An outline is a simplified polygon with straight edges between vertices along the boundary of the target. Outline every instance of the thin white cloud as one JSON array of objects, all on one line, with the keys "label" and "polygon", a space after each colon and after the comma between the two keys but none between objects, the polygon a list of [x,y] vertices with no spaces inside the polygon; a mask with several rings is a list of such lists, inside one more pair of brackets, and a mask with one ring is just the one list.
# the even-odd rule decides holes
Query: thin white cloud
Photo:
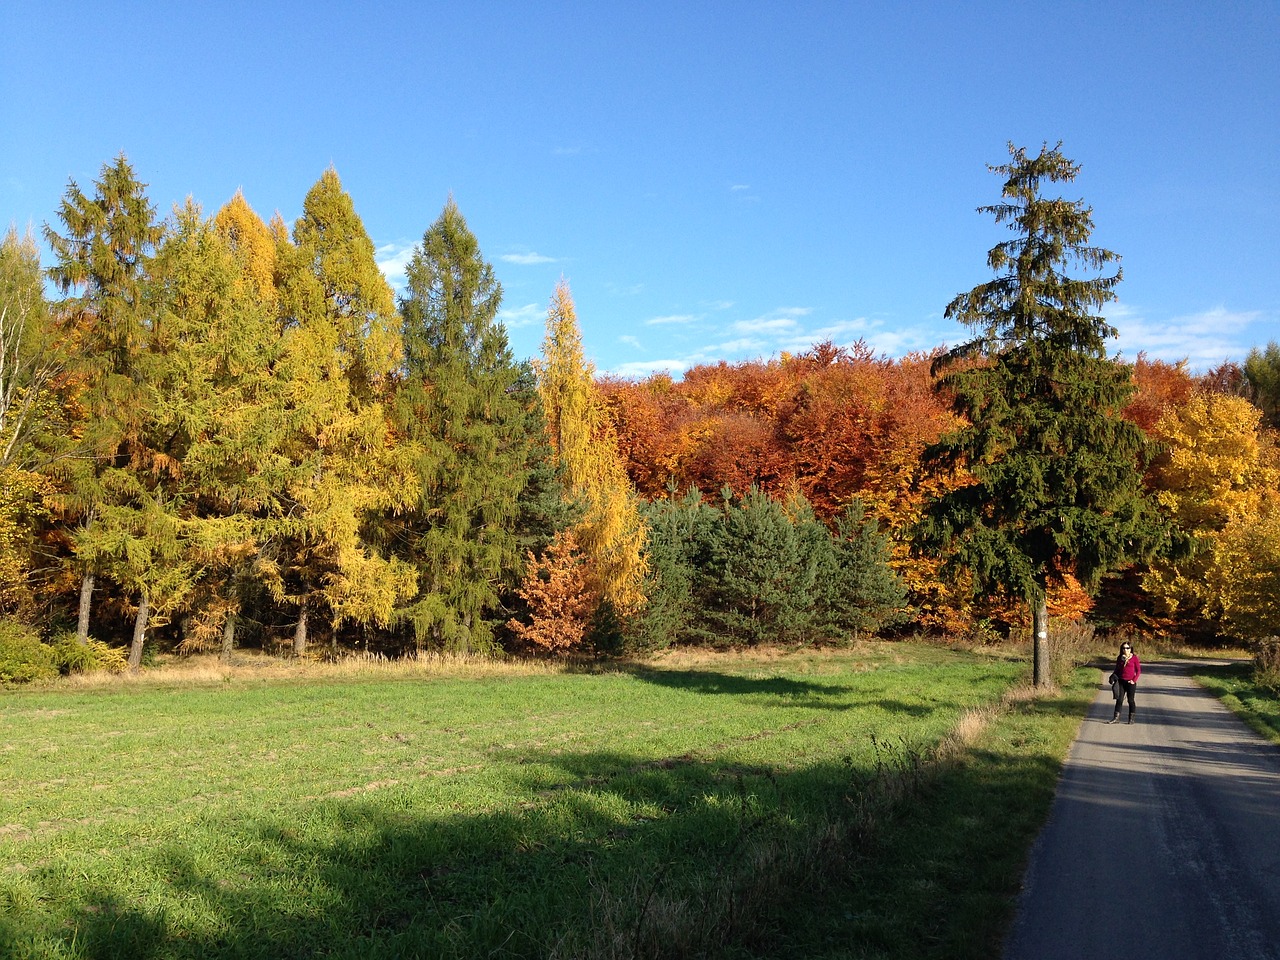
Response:
[{"label": "thin white cloud", "polygon": [[556,258],[544,255],[534,252],[528,253],[517,253],[501,255],[499,259],[504,262],[525,266],[532,265],[538,265],[558,262]]},{"label": "thin white cloud", "polygon": [[606,372],[620,377],[631,378],[641,378],[649,376],[655,373],[665,372],[675,376],[684,372],[694,365],[695,361],[672,359],[661,359],[659,360],[631,361],[616,366]]},{"label": "thin white cloud", "polygon": [[699,319],[697,315],[683,314],[654,317],[645,321],[646,325],[688,324]]},{"label": "thin white cloud", "polygon": [[641,349],[641,344],[638,338],[630,335],[622,335],[617,338],[618,342],[619,342],[636,349]]},{"label": "thin white cloud", "polygon": [[725,300],[714,300],[709,301],[704,304],[708,309],[715,311],[722,311],[730,309],[735,305],[735,301]]},{"label": "thin white cloud", "polygon": [[392,243],[378,247],[375,251],[375,263],[397,293],[403,293],[407,283],[405,272],[407,265],[415,250],[415,246],[411,244],[400,244]]},{"label": "thin white cloud", "polygon": [[703,352],[715,355],[752,353],[756,355],[763,355],[762,351],[766,351],[769,347],[769,342],[756,338],[745,337],[721,343]]},{"label": "thin white cloud", "polygon": [[797,328],[797,320],[789,317],[761,317],[756,319],[735,322],[731,328],[737,333],[765,333],[772,332],[779,333],[793,330]]},{"label": "thin white cloud", "polygon": [[533,325],[542,322],[546,316],[546,308],[536,303],[532,303],[518,307],[501,309],[498,314],[498,320],[504,324],[509,330]]},{"label": "thin white cloud", "polygon": [[1119,330],[1116,345],[1123,357],[1132,360],[1142,351],[1150,358],[1173,362],[1186,359],[1192,369],[1204,371],[1229,359],[1241,360],[1260,333],[1264,318],[1260,311],[1231,311],[1222,306],[1192,314],[1173,317],[1162,321],[1145,316],[1142,311],[1124,304],[1114,304],[1106,310],[1107,320]]},{"label": "thin white cloud", "polygon": [[749,190],[751,186],[744,184],[732,184],[729,188],[731,192],[740,192]]}]

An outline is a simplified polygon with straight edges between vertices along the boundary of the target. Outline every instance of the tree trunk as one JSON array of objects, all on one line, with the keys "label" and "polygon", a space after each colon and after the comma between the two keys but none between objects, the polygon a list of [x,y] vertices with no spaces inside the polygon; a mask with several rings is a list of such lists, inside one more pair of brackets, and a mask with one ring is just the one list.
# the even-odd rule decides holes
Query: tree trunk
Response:
[{"label": "tree trunk", "polygon": [[149,601],[147,593],[143,591],[140,596],[132,643],[128,659],[128,665],[131,672],[136,672],[140,669],[146,630],[149,618]]},{"label": "tree trunk", "polygon": [[235,647],[236,617],[235,613],[228,613],[223,626],[220,658],[224,663],[231,660]]},{"label": "tree trunk", "polygon": [[79,603],[77,635],[77,641],[82,645],[87,645],[93,587],[95,578],[92,572],[86,572],[82,580]]},{"label": "tree trunk", "polygon": [[299,618],[295,630],[293,647],[295,656],[300,657],[304,656],[306,651],[308,632],[307,628],[308,612],[305,601],[300,605]]},{"label": "tree trunk", "polygon": [[1042,592],[1032,601],[1033,657],[1033,683],[1036,688],[1048,687],[1052,682],[1049,657],[1048,615],[1046,594]]}]

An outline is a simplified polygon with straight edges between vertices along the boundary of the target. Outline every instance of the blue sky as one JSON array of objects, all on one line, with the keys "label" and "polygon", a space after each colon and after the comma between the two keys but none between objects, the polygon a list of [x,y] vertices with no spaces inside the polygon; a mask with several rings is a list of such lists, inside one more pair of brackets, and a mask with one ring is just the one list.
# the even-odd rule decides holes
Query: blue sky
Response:
[{"label": "blue sky", "polygon": [[124,151],[163,213],[191,194],[211,213],[239,188],[264,218],[278,210],[291,224],[306,192],[329,164],[340,173],[392,279],[452,192],[505,288],[503,317],[518,357],[539,353],[547,303],[561,275],[572,284],[587,352],[600,369],[632,375],[795,352],[827,337],[894,356],[965,340],[966,331],[941,317],[950,298],[989,277],[985,251],[1006,234],[974,209],[997,198],[1000,182],[985,166],[1005,160],[1007,140],[1033,149],[1059,140],[1084,171],[1063,193],[1093,205],[1096,242],[1122,254],[1125,278],[1108,316],[1121,332],[1114,349],[1209,368],[1280,335],[1280,3],[1072,3],[642,2],[120,3],[3,3],[0,22],[0,221],[39,226],[52,218],[70,177],[88,189],[103,163]]}]

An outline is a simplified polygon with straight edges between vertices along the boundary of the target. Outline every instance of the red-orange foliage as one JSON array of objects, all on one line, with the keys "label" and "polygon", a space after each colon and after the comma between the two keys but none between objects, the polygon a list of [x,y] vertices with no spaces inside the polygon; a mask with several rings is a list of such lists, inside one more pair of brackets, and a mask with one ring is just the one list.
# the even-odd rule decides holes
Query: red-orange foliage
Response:
[{"label": "red-orange foliage", "polygon": [[[986,617],[1012,623],[1019,617],[1017,602],[1006,598],[969,598],[966,584],[944,576],[937,558],[911,556],[906,538],[925,501],[968,479],[962,470],[951,476],[927,472],[920,463],[923,449],[958,424],[945,399],[936,393],[930,367],[937,352],[912,354],[896,360],[877,355],[863,342],[845,348],[826,341],[795,357],[731,364],[723,362],[690,369],[678,383],[664,373],[637,382],[609,378],[600,383],[629,473],[641,495],[653,498],[693,486],[714,498],[726,484],[741,493],[753,484],[778,497],[798,486],[820,517],[829,522],[857,497],[891,536],[891,564],[908,584],[921,626],[952,632],[964,631],[974,618]],[[1171,407],[1184,402],[1199,386],[1182,365],[1139,357],[1132,370],[1137,391],[1125,414],[1146,431]],[[1070,586],[1049,599],[1057,616],[1077,616],[1091,604],[1082,590]]]},{"label": "red-orange foliage", "polygon": [[1184,404],[1196,389],[1196,382],[1188,372],[1186,362],[1172,364],[1159,360],[1148,360],[1144,352],[1139,354],[1131,370],[1136,391],[1124,411],[1124,416],[1149,434],[1160,419],[1169,409]]},{"label": "red-orange foliage", "polygon": [[591,616],[600,604],[599,588],[592,582],[585,558],[579,549],[576,537],[571,531],[561,531],[553,538],[541,560],[529,552],[526,575],[518,592],[529,608],[530,620],[527,624],[515,619],[508,621],[508,626],[521,644],[534,650],[549,653],[559,653],[580,646],[588,631]]}]

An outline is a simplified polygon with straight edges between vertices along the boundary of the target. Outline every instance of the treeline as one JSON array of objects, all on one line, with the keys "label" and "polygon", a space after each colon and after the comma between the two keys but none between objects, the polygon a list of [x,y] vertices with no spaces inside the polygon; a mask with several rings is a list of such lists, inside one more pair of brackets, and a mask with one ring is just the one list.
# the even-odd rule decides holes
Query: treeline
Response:
[{"label": "treeline", "polygon": [[[426,231],[406,270],[407,288],[397,301],[375,263],[373,245],[335,171],[327,170],[307,195],[296,223],[264,222],[239,193],[211,217],[191,200],[162,221],[124,157],[104,167],[90,194],[72,182],[45,237],[56,262],[42,272],[35,240],[11,230],[0,249],[3,494],[0,498],[0,645],[16,665],[5,676],[127,657],[134,668],[155,645],[186,652],[252,646],[299,655],[325,651],[627,650],[698,638],[718,642],[835,638],[848,622],[868,630],[897,615],[902,603],[878,533],[863,522],[827,531],[797,499],[785,511],[745,487],[705,510],[687,500],[665,509],[646,506],[630,484],[581,342],[567,285],[552,300],[544,356],[534,363],[516,361],[497,317],[502,290],[452,199]],[[783,599],[776,554],[759,570],[725,568],[726,537],[742,539],[741,522],[790,552]],[[836,612],[834,582],[844,572],[872,592],[857,617]],[[871,574],[848,558],[874,557]],[[759,599],[743,582],[762,577]],[[701,611],[720,610],[715,629]]]},{"label": "treeline", "polygon": [[[605,378],[600,383],[636,488],[647,498],[663,497],[666,491],[693,488],[712,498],[724,484],[740,490],[753,485],[777,499],[800,493],[829,527],[848,504],[859,504],[890,541],[891,566],[907,587],[911,626],[950,634],[1003,635],[1026,622],[1019,597],[974,595],[964,577],[945,575],[937,558],[918,548],[918,522],[925,505],[968,477],[927,469],[921,454],[959,423],[929,368],[938,351],[893,359],[877,356],[861,342],[847,349],[823,342],[801,356],[737,364],[721,363],[692,368],[679,382],[662,373],[637,381]],[[1186,366],[1139,357],[1126,369],[1133,389],[1123,415],[1141,428],[1150,441],[1144,465],[1147,488],[1183,536],[1183,549],[1108,579],[1095,597],[1076,587],[1071,577],[1050,596],[1051,612],[1070,619],[1088,614],[1099,625],[1178,636],[1198,642],[1253,641],[1280,633],[1280,444],[1280,345],[1252,350],[1243,366],[1228,362],[1197,377]]]},{"label": "treeline", "polygon": [[[980,595],[912,542],[922,504],[965,478],[927,471],[920,453],[958,423],[929,373],[931,357],[879,358],[866,348],[819,344],[800,357],[693,368],[678,382],[662,374],[636,382],[597,377],[585,361],[571,295],[563,283],[551,297],[542,357],[518,362],[497,317],[503,291],[452,198],[415,247],[398,300],[377,268],[373,245],[335,171],[327,170],[307,195],[297,222],[263,221],[239,193],[210,217],[191,200],[162,221],[124,157],[104,166],[91,194],[72,181],[45,236],[55,263],[42,272],[36,241],[11,230],[0,251],[0,673],[10,678],[123,657],[135,668],[155,646],[187,652],[248,646],[305,656],[321,651],[635,652],[681,643],[738,644],[835,640],[888,627],[1000,634],[1021,623],[1014,598]],[[1069,587],[1051,598],[1056,612],[1203,637],[1280,634],[1272,599],[1280,593],[1277,427],[1280,351],[1274,344],[1205,377],[1139,357],[1128,414],[1153,440],[1147,484],[1197,548],[1111,580],[1101,600]]]}]

